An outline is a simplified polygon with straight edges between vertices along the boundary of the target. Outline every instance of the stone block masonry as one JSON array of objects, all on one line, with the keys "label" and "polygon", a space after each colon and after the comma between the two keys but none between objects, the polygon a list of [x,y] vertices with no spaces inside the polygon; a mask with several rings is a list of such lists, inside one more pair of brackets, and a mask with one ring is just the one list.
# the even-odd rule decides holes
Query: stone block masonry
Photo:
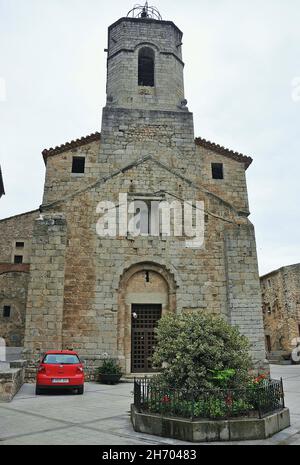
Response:
[{"label": "stone block masonry", "polygon": [[1,369],[1,363],[0,366],[0,402],[10,402],[18,392],[22,386],[24,382],[25,376],[25,369],[26,361],[19,361],[17,362],[12,362],[9,367],[5,369]]},{"label": "stone block masonry", "polygon": [[[6,347],[22,347],[24,344],[24,337],[26,313],[27,292],[30,275],[30,268],[31,246],[34,220],[39,216],[37,210],[20,215],[17,215],[8,219],[0,220],[0,338],[5,339]],[[15,256],[22,257],[22,263],[15,263]],[[4,310],[5,306],[9,311],[9,315],[5,314]]]},{"label": "stone block masonry", "polygon": [[61,349],[62,345],[62,333],[63,315],[65,262],[66,236],[66,222],[63,215],[53,214],[49,214],[35,221],[32,244],[31,273],[28,292],[25,334],[25,345],[26,349],[41,349],[45,347],[49,349]]}]

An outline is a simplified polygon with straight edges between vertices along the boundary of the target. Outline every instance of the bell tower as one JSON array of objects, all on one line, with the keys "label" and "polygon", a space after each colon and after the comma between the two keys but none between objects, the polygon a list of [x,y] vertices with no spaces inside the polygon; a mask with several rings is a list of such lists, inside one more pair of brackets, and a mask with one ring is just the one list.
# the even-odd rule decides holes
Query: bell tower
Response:
[{"label": "bell tower", "polygon": [[151,109],[174,111],[187,111],[184,93],[183,71],[184,65],[182,58],[182,33],[172,21],[163,21],[158,11],[147,4],[143,7],[136,7],[128,13],[128,17],[122,18],[109,27],[108,35],[107,86],[107,105],[128,108]]},{"label": "bell tower", "polygon": [[[136,6],[128,14],[111,25],[108,30],[107,67],[106,105],[103,111],[101,135],[101,160],[111,161],[116,166],[128,161],[132,161],[141,155],[154,154],[160,158],[157,146],[167,145],[178,153],[195,153],[193,115],[188,110],[184,92],[184,80],[183,76],[184,64],[182,58],[182,31],[171,21],[164,21],[156,8],[149,7],[147,2],[144,6]],[[126,155],[123,154],[126,147]]]}]

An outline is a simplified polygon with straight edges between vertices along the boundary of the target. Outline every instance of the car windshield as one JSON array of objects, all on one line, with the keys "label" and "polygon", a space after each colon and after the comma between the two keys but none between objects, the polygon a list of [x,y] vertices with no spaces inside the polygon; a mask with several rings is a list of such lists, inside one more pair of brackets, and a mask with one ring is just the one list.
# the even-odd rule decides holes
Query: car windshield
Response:
[{"label": "car windshield", "polygon": [[80,362],[77,356],[76,355],[68,354],[47,354],[44,359],[43,362],[45,364],[65,364],[69,365],[74,364],[79,364]]}]

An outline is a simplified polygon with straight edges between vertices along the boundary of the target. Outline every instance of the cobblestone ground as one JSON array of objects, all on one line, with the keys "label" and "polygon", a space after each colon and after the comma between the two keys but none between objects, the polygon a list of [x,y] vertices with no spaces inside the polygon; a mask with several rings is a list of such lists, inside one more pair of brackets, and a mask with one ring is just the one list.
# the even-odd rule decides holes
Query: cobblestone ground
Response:
[{"label": "cobblestone ground", "polygon": [[[132,398],[131,392],[134,385],[126,383],[115,386],[107,386],[87,383],[84,397],[70,394],[52,394],[35,397],[34,386],[26,384],[10,404],[0,404],[0,445],[62,445],[84,444],[99,445],[144,445],[184,444],[183,442],[151,436],[135,433],[132,428],[129,417],[129,409]],[[272,376],[276,378],[283,377],[286,395],[286,404],[290,408],[292,426],[286,430],[265,441],[234,443],[238,444],[300,444],[300,366],[272,366]]]}]

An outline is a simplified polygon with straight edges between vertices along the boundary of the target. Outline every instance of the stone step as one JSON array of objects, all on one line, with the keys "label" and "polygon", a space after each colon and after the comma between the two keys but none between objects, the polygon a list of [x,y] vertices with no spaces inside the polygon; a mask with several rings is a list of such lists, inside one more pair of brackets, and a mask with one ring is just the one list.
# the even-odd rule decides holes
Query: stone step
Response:
[{"label": "stone step", "polygon": [[127,374],[122,376],[122,381],[125,382],[133,382],[134,380],[134,378],[151,378],[157,375],[159,373],[130,373],[132,374]]},{"label": "stone step", "polygon": [[10,363],[6,362],[2,362],[1,360],[0,365],[0,372],[5,372],[9,370],[10,368]]},{"label": "stone step", "polygon": [[269,363],[274,365],[290,365],[292,364],[291,360],[275,359],[269,359]]}]

